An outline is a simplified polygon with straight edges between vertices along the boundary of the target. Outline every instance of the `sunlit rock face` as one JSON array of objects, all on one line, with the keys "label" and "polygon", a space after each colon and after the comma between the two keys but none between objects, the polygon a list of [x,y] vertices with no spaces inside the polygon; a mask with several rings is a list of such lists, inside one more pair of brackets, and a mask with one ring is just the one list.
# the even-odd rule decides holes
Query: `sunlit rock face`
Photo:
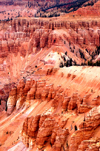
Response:
[{"label": "sunlit rock face", "polygon": [[[90,111],[87,115],[87,117],[86,117],[84,122],[81,123],[79,127],[80,127],[80,130],[79,130],[72,136],[71,141],[70,149],[68,150],[72,150],[74,147],[74,150],[78,150],[77,149],[80,150],[82,150],[82,146],[81,144],[80,147],[79,145],[81,142],[84,143],[83,139],[84,140],[88,140],[87,141],[87,145],[85,146],[85,148],[83,147],[84,150],[85,149],[89,147],[87,146],[88,145],[90,145],[90,147],[93,143],[93,141],[90,141],[89,143],[88,139],[92,137],[93,134],[95,129],[100,125],[100,116],[99,118],[100,110],[100,106],[96,107],[91,110]],[[96,144],[98,141],[97,139],[95,142],[94,140],[94,147],[90,149],[96,148],[98,151],[99,146],[100,148],[99,142],[97,147]],[[80,139],[77,138],[80,136]],[[78,149],[78,145],[79,147],[79,149]],[[73,143],[76,142],[75,144]]]},{"label": "sunlit rock face", "polygon": [[[7,150],[12,151],[16,150],[21,151],[30,150],[35,151],[39,150],[50,151],[99,151],[100,147],[100,73],[99,67],[89,66],[91,62],[98,66],[100,59],[100,36],[99,1],[93,5],[94,1],[88,1],[76,11],[68,13],[58,17],[42,18],[42,15],[54,15],[56,8],[48,10],[52,5],[50,4],[57,5],[66,1],[53,1],[55,2],[48,1],[14,1],[13,8],[15,9],[20,3],[22,11],[19,7],[15,15],[15,16],[19,15],[20,17],[10,20],[0,21],[0,151],[4,151]],[[6,15],[4,11],[4,16],[8,16],[8,13],[11,13],[11,7],[7,5]],[[47,10],[43,13],[41,6]],[[33,17],[41,14],[41,18]],[[68,11],[72,11],[71,4]],[[57,13],[62,10],[59,7]],[[15,10],[12,13],[14,17]],[[65,9],[63,6],[62,11]],[[6,8],[3,7],[2,10]]]},{"label": "sunlit rock face", "polygon": [[[33,148],[35,144],[36,142],[36,144],[39,149],[43,148],[46,144],[47,141],[51,141],[52,146],[53,144],[53,148],[60,150],[61,150],[61,148],[65,141],[67,136],[69,133],[68,129],[62,129],[60,126],[62,125],[57,125],[57,123],[55,119],[55,118],[50,115],[38,115],[34,117],[30,117],[26,119],[23,125],[23,128],[21,134],[22,141],[24,142],[27,147],[32,148]],[[51,140],[50,139],[51,137]]]},{"label": "sunlit rock face", "polygon": [[[5,112],[6,113],[7,119],[7,123],[10,122],[10,125],[7,124],[6,130],[9,135],[7,135],[7,141],[14,135],[14,141],[11,138],[9,147],[13,149],[17,147],[16,144],[13,146],[11,145],[15,141],[17,135],[17,146],[20,140],[24,147],[24,148],[33,150],[38,149],[46,149],[49,151],[55,150],[60,151],[63,149],[73,151],[73,149],[76,151],[81,151],[85,149],[99,149],[100,139],[99,140],[100,120],[99,112],[100,108],[100,105],[98,104],[99,100],[99,87],[95,88],[96,93],[93,92],[95,87],[94,83],[97,79],[95,77],[98,71],[97,67],[92,68],[90,67],[85,67],[83,71],[83,67],[70,67],[66,68],[60,69],[55,68],[55,70],[51,68],[45,68],[46,71],[44,76],[44,67],[40,73],[43,77],[41,79],[35,80],[30,77],[21,79],[16,85],[11,88],[7,102],[7,113],[2,110],[5,108],[5,104],[2,99],[0,107],[1,114],[5,116]],[[91,78],[91,81],[88,79],[82,80],[83,74],[84,73],[86,77]],[[16,125],[17,127],[18,134],[16,134]],[[7,87],[5,88],[6,92],[7,92]],[[81,85],[79,84],[81,79]],[[82,90],[84,85],[84,91]],[[1,95],[4,93],[1,91]],[[1,119],[3,118],[0,114]],[[36,74],[37,77],[38,70]],[[11,129],[11,132],[8,131]],[[77,71],[77,73],[74,72]]]},{"label": "sunlit rock face", "polygon": [[[20,18],[9,21],[5,25],[2,21],[1,24],[2,29],[0,32],[1,37],[0,44],[0,73],[3,75],[0,77],[7,77],[6,82],[7,83],[11,83],[16,81],[16,77],[18,79],[23,71],[24,69],[24,71],[31,66],[32,61],[33,63],[33,68],[39,64],[50,64],[58,68],[60,66],[66,66],[68,59],[70,63],[70,58],[72,58],[72,65],[77,64],[87,63],[91,58],[91,55],[94,55],[94,62],[98,61],[99,57],[95,50],[99,47],[100,39],[99,26],[100,28],[100,22],[99,20],[93,21],[94,20],[89,20],[85,21],[81,20],[74,21],[73,18],[71,21],[67,20],[63,20],[58,19],[55,21],[52,19],[45,19],[47,20],[33,18],[31,19],[27,18],[23,19],[24,18]],[[39,56],[37,55],[38,61],[36,62],[31,60],[35,60],[36,54],[37,54],[40,52]],[[66,53],[67,55],[64,54]]]}]

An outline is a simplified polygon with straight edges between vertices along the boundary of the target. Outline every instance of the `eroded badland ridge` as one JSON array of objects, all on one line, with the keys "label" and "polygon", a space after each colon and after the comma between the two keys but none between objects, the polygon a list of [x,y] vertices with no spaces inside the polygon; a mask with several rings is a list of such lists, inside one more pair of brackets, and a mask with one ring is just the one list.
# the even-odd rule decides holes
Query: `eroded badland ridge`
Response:
[{"label": "eroded badland ridge", "polygon": [[[8,2],[11,4],[0,2],[0,5],[7,5],[10,12],[10,5],[17,6],[23,6],[24,15],[4,21],[3,19],[0,23],[0,151],[30,151],[28,150],[37,151],[100,151],[100,73],[100,23],[100,1],[79,1],[75,5],[73,1],[68,1],[68,5],[64,5],[67,1],[48,1],[42,2],[44,1],[20,1],[19,4],[17,0]],[[37,17],[29,17],[28,10],[30,14],[31,9],[34,13],[33,16],[39,16]],[[60,13],[61,16],[57,17],[51,17],[56,15]],[[38,9],[34,10],[37,6]],[[64,12],[66,9],[66,15]]]}]

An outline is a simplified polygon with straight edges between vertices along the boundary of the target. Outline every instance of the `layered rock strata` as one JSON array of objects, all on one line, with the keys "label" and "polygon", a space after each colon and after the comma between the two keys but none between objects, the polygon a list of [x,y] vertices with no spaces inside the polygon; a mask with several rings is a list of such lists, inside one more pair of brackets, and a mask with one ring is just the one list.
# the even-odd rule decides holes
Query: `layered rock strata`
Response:
[{"label": "layered rock strata", "polygon": [[38,145],[36,146],[40,149],[44,147],[48,142],[52,144],[53,148],[53,149],[57,150],[61,150],[62,147],[65,142],[67,137],[69,133],[68,129],[64,129],[59,126],[61,125],[58,125],[56,120],[53,116],[49,115],[38,115],[34,117],[28,117],[25,121],[23,125],[22,132],[21,131],[21,136],[22,140],[27,147],[32,148],[35,146],[33,145]]},{"label": "layered rock strata", "polygon": [[[73,134],[71,138],[70,147],[69,146],[69,151],[76,150],[74,151],[81,150],[85,150],[83,149],[85,148],[81,148],[82,146],[81,142],[83,141],[84,144],[84,141],[83,140],[87,140],[87,144],[89,145],[89,141],[88,140],[93,136],[94,132],[94,130],[100,126],[100,106],[96,107],[95,107],[91,110],[90,111],[87,115],[83,122],[79,125],[79,130],[74,133]],[[96,147],[96,142],[93,143],[92,141],[92,144],[90,140],[90,146],[95,143],[94,147],[90,149],[93,150],[93,148],[97,148],[97,150],[98,150],[100,146],[98,141],[98,145]],[[86,146],[83,147],[87,147],[85,149],[88,148],[87,150],[89,149],[88,147],[85,143]]]}]

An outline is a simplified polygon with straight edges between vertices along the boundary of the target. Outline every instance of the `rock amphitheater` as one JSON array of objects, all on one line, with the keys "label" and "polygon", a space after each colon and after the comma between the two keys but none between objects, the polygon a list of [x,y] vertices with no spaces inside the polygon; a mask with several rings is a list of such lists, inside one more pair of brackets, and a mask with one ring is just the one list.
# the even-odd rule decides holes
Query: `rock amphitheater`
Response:
[{"label": "rock amphitheater", "polygon": [[[92,60],[93,63],[100,61],[100,16],[100,0],[94,2],[93,6],[90,5],[85,7],[86,4],[74,12],[71,12],[58,17],[46,18],[27,17],[29,16],[15,18],[6,22],[2,21],[0,23],[0,151],[100,151],[100,86],[100,66],[89,66],[88,63]],[[42,1],[37,3],[42,6]]]}]

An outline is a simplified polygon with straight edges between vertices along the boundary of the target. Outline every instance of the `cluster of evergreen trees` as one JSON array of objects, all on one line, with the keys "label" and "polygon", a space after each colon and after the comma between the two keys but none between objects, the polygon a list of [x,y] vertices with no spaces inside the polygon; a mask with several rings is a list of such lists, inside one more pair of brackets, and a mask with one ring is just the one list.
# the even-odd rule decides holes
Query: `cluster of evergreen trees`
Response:
[{"label": "cluster of evergreen trees", "polygon": [[94,64],[92,60],[91,60],[89,61],[88,62],[88,66],[100,66],[100,61],[96,61]]},{"label": "cluster of evergreen trees", "polygon": [[[81,58],[84,59],[84,63],[78,64],[77,64],[75,60],[73,61],[71,57],[70,59],[66,61],[66,58],[65,57],[67,54],[67,50],[65,53],[65,56],[64,56],[63,55],[64,65],[61,61],[59,68],[60,66],[61,68],[65,66],[68,67],[73,65],[76,66],[74,65],[79,66],[100,66],[100,61],[99,60],[95,62],[93,60],[97,59],[96,58],[100,53],[100,46],[98,46],[95,51],[90,54],[90,53],[86,48],[87,53],[88,52],[92,59],[87,62],[87,60],[86,60],[84,52],[80,49],[79,48],[79,53]],[[75,51],[73,49],[76,49],[74,48],[72,49],[70,46],[71,53],[73,51]],[[69,47],[70,45],[70,44],[69,42]]]}]

